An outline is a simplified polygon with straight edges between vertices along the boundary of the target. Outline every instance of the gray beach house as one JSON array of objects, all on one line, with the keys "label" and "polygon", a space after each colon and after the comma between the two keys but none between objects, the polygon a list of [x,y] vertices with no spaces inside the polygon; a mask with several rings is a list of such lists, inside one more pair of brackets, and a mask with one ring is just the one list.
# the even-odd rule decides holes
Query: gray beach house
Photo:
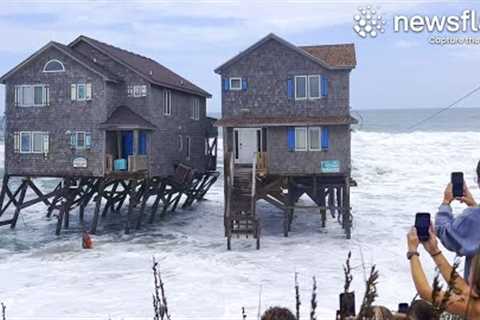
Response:
[{"label": "gray beach house", "polygon": [[258,220],[255,214],[257,200],[267,201],[285,212],[284,232],[287,236],[293,217],[293,211],[300,196],[307,193],[321,213],[323,226],[325,222],[326,198],[330,198],[328,208],[339,212],[340,220],[349,238],[351,221],[349,198],[349,189],[351,182],[351,127],[356,121],[350,114],[350,72],[356,65],[355,49],[353,44],[297,46],[273,34],[270,34],[218,67],[215,71],[221,76],[222,98],[222,117],[215,125],[223,127],[225,156],[226,198],[225,223],[227,239],[236,233],[258,233]]},{"label": "gray beach house", "polygon": [[[22,195],[29,186],[38,194],[37,201],[45,202],[52,210],[61,208],[56,204],[65,202],[65,190],[77,190],[72,202],[85,206],[96,192],[107,199],[108,207],[113,209],[114,204],[121,206],[127,194],[133,197],[134,205],[153,194],[157,195],[168,205],[166,190],[182,190],[188,193],[186,181],[216,170],[216,141],[217,131],[213,126],[214,120],[206,116],[206,99],[212,97],[209,93],[154,60],[85,36],[80,36],[68,45],[51,41],[0,78],[6,89],[5,175],[0,202],[6,197],[10,199],[18,211],[26,206]],[[57,192],[40,194],[31,179],[36,177],[58,177],[64,179]],[[9,191],[8,182],[9,177],[23,177],[25,182],[17,192]],[[176,187],[164,187],[164,178],[176,176]],[[14,228],[18,214],[9,222]]]}]

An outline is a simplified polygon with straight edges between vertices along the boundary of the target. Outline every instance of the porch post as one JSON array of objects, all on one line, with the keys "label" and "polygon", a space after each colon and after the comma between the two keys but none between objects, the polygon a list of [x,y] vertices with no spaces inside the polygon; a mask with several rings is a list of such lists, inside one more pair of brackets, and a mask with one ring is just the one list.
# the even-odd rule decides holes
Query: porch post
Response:
[{"label": "porch post", "polygon": [[138,155],[139,149],[139,130],[137,129],[133,131],[133,155]]}]

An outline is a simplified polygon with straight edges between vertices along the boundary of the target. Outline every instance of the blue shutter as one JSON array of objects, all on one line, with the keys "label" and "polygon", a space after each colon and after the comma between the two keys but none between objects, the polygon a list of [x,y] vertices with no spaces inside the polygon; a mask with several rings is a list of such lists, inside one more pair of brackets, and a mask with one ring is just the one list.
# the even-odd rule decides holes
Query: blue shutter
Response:
[{"label": "blue shutter", "polygon": [[295,151],[295,128],[293,127],[288,127],[288,150],[291,151]]},{"label": "blue shutter", "polygon": [[328,96],[328,78],[325,76],[321,76],[321,95],[324,97]]},{"label": "blue shutter", "polygon": [[147,138],[146,140],[146,135],[145,131],[140,131],[139,134],[138,154],[141,155],[145,155],[147,150],[147,146],[146,144]]},{"label": "blue shutter", "polygon": [[75,148],[77,143],[76,142],[76,133],[75,131],[71,133],[70,136],[70,144],[71,148]]},{"label": "blue shutter", "polygon": [[224,91],[228,91],[229,89],[229,79],[227,78],[226,77],[223,81],[223,87]]},{"label": "blue shutter", "polygon": [[91,148],[91,133],[86,133],[85,136],[85,147],[87,148]]},{"label": "blue shutter", "polygon": [[325,150],[328,150],[329,146],[329,128],[327,127],[322,127],[321,142],[321,148]]},{"label": "blue shutter", "polygon": [[242,79],[242,90],[245,91],[247,90],[247,81],[246,79]]},{"label": "blue shutter", "polygon": [[288,97],[289,99],[293,99],[294,97],[294,86],[293,79],[288,79],[287,82],[287,89]]}]

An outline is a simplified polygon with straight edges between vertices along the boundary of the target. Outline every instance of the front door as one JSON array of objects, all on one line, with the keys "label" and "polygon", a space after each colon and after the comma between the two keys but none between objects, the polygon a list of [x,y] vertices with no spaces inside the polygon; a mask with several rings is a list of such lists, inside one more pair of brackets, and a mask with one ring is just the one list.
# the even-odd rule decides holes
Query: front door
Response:
[{"label": "front door", "polygon": [[235,163],[244,164],[249,164],[253,163],[255,153],[261,150],[261,129],[257,128],[235,128],[234,131],[234,145]]}]

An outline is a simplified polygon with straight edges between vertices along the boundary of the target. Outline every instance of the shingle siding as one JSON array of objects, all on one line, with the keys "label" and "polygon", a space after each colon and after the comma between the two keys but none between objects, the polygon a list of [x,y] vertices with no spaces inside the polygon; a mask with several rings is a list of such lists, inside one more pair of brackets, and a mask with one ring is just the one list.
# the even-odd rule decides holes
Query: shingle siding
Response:
[{"label": "shingle siding", "polygon": [[[222,71],[222,81],[231,77],[241,77],[246,79],[248,83],[248,89],[244,91],[222,90],[222,116],[226,117],[247,114],[257,116],[283,116],[287,115],[310,116],[340,116],[349,114],[349,70],[328,70],[274,40],[270,40],[254,51],[240,59]],[[300,100],[288,99],[287,80],[299,75],[315,75],[318,74],[327,76],[329,80],[329,96],[314,100]]]},{"label": "shingle siding", "polygon": [[[349,84],[350,69],[328,69],[306,57],[295,50],[274,39],[270,39],[250,52],[240,57],[236,61],[221,68],[222,102],[222,118],[245,116],[249,117],[338,117],[350,117]],[[288,140],[287,127],[267,127],[267,149],[268,169],[269,173],[282,175],[321,174],[321,161],[328,160],[339,160],[341,173],[350,175],[350,127],[346,125],[329,126],[329,149],[325,151],[288,152]],[[300,75],[321,75],[328,78],[328,96],[313,100],[296,100],[288,96],[287,80]],[[224,90],[224,80],[231,77],[240,77],[247,80],[248,86],[247,91]],[[233,151],[233,130],[229,128],[223,131],[226,136],[226,150]]]},{"label": "shingle siding", "polygon": [[[5,166],[7,174],[57,176],[68,175],[91,176],[100,176],[104,174],[106,139],[105,131],[98,129],[99,124],[106,121],[110,115],[117,107],[124,105],[154,124],[158,128],[148,135],[149,172],[151,176],[164,176],[173,174],[175,163],[182,162],[190,165],[200,171],[205,171],[206,158],[204,152],[204,143],[205,133],[210,123],[206,118],[206,98],[188,93],[172,90],[172,116],[167,117],[163,115],[163,93],[164,88],[152,85],[146,80],[131,69],[116,61],[84,42],[80,42],[75,45],[75,50],[103,67],[122,80],[117,83],[107,81],[54,48],[50,48],[43,52],[26,65],[15,71],[6,81],[6,119]],[[50,151],[46,159],[43,154],[24,154],[14,153],[14,131],[48,131],[50,135]],[[50,88],[50,105],[46,107],[23,108],[14,106],[14,86],[20,84],[47,84]],[[92,131],[92,150],[71,150],[67,130]],[[91,101],[85,102],[70,101],[70,84],[89,81],[93,87],[93,96]],[[64,63],[66,71],[62,73],[43,73],[43,67],[49,59],[58,59]],[[127,89],[128,85],[147,85],[147,97],[127,97]],[[193,96],[200,98],[200,121],[193,121],[191,117]],[[85,156],[88,160],[88,169],[73,168],[73,159],[78,156]],[[185,136],[192,136],[191,160],[186,159]],[[183,135],[184,147],[182,152],[178,151],[178,134]]]},{"label": "shingle siding", "polygon": [[[104,81],[96,74],[90,71],[52,47],[44,52],[33,61],[19,70],[9,78],[6,84],[6,117],[5,166],[7,174],[32,175],[62,175],[66,173],[72,174],[97,176],[103,174],[104,132],[96,129],[98,124],[106,119],[107,114],[104,107],[105,95]],[[50,151],[46,159],[43,155],[14,153],[14,132],[19,131],[48,131],[50,136]],[[23,84],[49,84],[50,95],[50,105],[45,107],[16,107],[14,103],[14,86]],[[68,130],[92,131],[92,150],[75,151],[70,148]],[[92,83],[92,101],[70,101],[70,84],[83,82]],[[59,73],[43,73],[43,66],[51,59],[58,59],[62,61],[65,67],[65,72]],[[84,169],[72,167],[73,159],[78,156],[86,156],[88,160],[88,167]]]}]

